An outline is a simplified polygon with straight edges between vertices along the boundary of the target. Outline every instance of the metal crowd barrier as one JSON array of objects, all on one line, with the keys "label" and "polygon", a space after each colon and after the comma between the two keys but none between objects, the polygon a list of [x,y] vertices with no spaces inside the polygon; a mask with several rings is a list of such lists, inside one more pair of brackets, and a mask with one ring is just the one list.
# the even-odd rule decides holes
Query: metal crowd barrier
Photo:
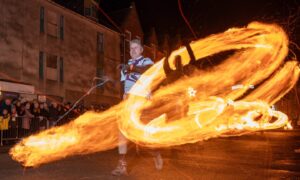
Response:
[{"label": "metal crowd barrier", "polygon": [[0,145],[3,146],[4,142],[13,141],[15,141],[33,134],[50,127],[50,124],[48,119],[44,117],[36,117],[32,118],[26,117],[22,116],[24,117],[11,117],[11,118],[8,123],[9,125],[7,130],[0,129]]},{"label": "metal crowd barrier", "polygon": [[[67,123],[71,121],[70,120],[74,119],[74,117],[67,116],[60,121],[58,122],[54,119],[43,117],[37,117],[31,118],[24,116],[20,116],[15,118],[11,117],[9,121],[9,128],[6,130],[0,130],[0,146],[4,146],[4,142],[15,141],[16,141],[23,138],[43,130],[50,128],[54,126],[59,126]],[[29,122],[25,121],[29,120]]]}]

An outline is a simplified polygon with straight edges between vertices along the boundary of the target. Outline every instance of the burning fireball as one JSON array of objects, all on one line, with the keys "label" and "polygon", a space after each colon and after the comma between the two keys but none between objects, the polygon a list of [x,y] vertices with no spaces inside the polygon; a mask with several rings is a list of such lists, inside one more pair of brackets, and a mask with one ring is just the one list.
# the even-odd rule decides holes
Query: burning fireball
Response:
[{"label": "burning fireball", "polygon": [[282,29],[276,25],[271,25],[254,22],[243,28],[232,28],[223,33],[212,35],[189,44],[197,61],[204,61],[203,58],[234,49],[235,53],[216,66],[209,70],[194,69],[188,77],[183,77],[171,84],[164,86],[160,86],[167,78],[163,68],[164,61],[168,61],[172,69],[176,70],[174,65],[175,57],[180,56],[183,64],[189,66],[191,59],[185,46],[171,53],[169,57],[159,61],[146,71],[131,90],[131,94],[128,99],[102,113],[96,113],[88,112],[66,125],[50,129],[24,139],[10,150],[11,157],[25,166],[35,166],[76,154],[84,154],[111,149],[118,145],[118,134],[119,130],[130,140],[140,145],[156,148],[191,143],[221,136],[233,136],[260,130],[279,128],[288,125],[288,119],[286,115],[278,111],[273,110],[269,107],[281,98],[294,86],[298,79],[300,70],[296,61],[285,61],[288,51],[288,38]]}]

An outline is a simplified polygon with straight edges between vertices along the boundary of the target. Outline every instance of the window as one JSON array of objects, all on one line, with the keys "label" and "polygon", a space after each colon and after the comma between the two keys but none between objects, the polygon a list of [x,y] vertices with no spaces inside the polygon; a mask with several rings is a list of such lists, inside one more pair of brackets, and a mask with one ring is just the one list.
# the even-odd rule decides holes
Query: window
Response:
[{"label": "window", "polygon": [[43,51],[40,51],[39,56],[39,79],[42,80],[47,79],[45,80],[50,80],[58,82],[64,82],[64,62],[63,57],[59,57],[56,55],[44,53]]},{"label": "window", "polygon": [[57,81],[58,79],[58,70],[57,66],[58,68],[57,56],[55,55],[47,54],[46,69],[46,78],[49,80]]},{"label": "window", "polygon": [[89,6],[84,8],[84,15],[87,17],[91,18],[93,20],[97,21],[98,17],[98,12],[97,8],[94,4],[90,4]]},{"label": "window", "polygon": [[63,57],[59,57],[55,55],[51,54],[47,54],[46,57],[46,79],[49,80],[60,82],[64,82],[64,61]]},{"label": "window", "polygon": [[64,17],[62,14],[60,17],[60,39],[63,40],[64,38]]},{"label": "window", "polygon": [[98,31],[97,36],[97,44],[98,52],[102,53],[103,51],[104,53],[104,38],[103,33],[99,33]]},{"label": "window", "polygon": [[48,10],[47,16],[48,14],[47,19],[47,33],[49,36],[57,38],[58,34],[58,21],[57,14],[55,12],[49,11]]},{"label": "window", "polygon": [[[96,72],[96,76],[101,78],[102,76],[103,78],[104,72],[104,57],[103,53],[98,53],[97,57]],[[101,83],[102,81],[103,80],[98,80],[97,83]],[[104,87],[98,87],[101,89]]]},{"label": "window", "polygon": [[91,16],[97,18],[98,13],[96,12],[98,12],[96,7],[94,6],[96,5],[92,5],[91,8]]},{"label": "window", "polygon": [[44,54],[41,50],[39,53],[39,79],[42,80],[44,79]]},{"label": "window", "polygon": [[44,33],[44,29],[45,31],[44,26],[44,18],[45,20],[44,15],[44,7],[40,7],[40,33]]},{"label": "window", "polygon": [[[96,76],[99,77],[103,77],[104,73],[104,37],[103,33],[98,32],[97,35],[97,58],[96,63],[97,61],[96,68]],[[100,88],[102,93],[103,88],[101,87]],[[102,82],[100,81],[96,82],[98,83]]]},{"label": "window", "polygon": [[97,77],[102,77],[104,73],[104,58],[103,53],[102,55],[98,55],[97,59],[97,63],[96,72]]},{"label": "window", "polygon": [[57,66],[57,56],[48,54],[47,57],[47,67],[50,68],[55,68],[56,70]]},{"label": "window", "polygon": [[59,68],[60,66],[59,71],[59,78],[60,82],[64,82],[64,66],[63,57],[60,57],[59,64]]}]

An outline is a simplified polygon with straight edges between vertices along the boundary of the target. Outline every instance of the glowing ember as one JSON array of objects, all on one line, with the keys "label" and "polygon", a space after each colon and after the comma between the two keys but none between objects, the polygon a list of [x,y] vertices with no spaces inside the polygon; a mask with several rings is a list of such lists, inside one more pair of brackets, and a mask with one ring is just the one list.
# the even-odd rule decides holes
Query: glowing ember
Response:
[{"label": "glowing ember", "polygon": [[[200,141],[214,137],[239,135],[259,130],[279,128],[285,126],[289,127],[287,116],[279,111],[271,110],[271,106],[288,92],[295,84],[299,76],[299,69],[296,61],[290,61],[282,65],[288,52],[288,39],[282,29],[275,25],[269,25],[258,23],[251,23],[245,28],[232,28],[223,33],[213,35],[190,44],[195,56],[198,61],[205,57],[229,50],[236,50],[235,54],[229,57],[220,64],[207,71],[195,69],[188,78],[184,77],[167,86],[159,87],[167,77],[163,69],[164,59],[158,62],[146,71],[131,91],[139,96],[131,96],[125,101],[100,114],[92,113],[87,113],[81,116],[74,121],[66,125],[45,131],[27,138],[11,149],[10,153],[14,159],[20,162],[25,166],[35,166],[76,154],[83,154],[106,150],[117,146],[118,129],[130,140],[141,145],[151,147],[165,147]],[[181,56],[183,65],[189,64],[190,60],[187,49],[183,47],[171,53],[168,59],[171,68],[175,70],[174,63],[176,55]],[[146,98],[151,91],[153,92],[151,98]],[[231,88],[240,83],[241,87]]]},{"label": "glowing ember", "polygon": [[198,92],[191,87],[188,88],[188,93],[190,97],[195,97],[196,96],[196,92]]}]

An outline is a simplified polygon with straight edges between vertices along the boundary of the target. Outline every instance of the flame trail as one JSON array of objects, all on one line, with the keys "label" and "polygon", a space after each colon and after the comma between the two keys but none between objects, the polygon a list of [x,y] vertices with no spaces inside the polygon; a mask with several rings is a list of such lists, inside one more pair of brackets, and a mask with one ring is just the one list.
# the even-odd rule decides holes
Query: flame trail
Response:
[{"label": "flame trail", "polygon": [[[300,70],[296,61],[284,62],[288,52],[288,38],[282,29],[276,25],[271,25],[254,22],[243,28],[232,28],[223,33],[212,35],[206,38],[190,43],[191,48],[196,58],[200,61],[205,57],[229,50],[235,50],[234,54],[226,59],[220,64],[209,70],[200,70],[195,68],[189,77],[183,77],[168,86],[160,87],[167,77],[163,69],[164,61],[169,61],[171,68],[175,70],[174,61],[177,55],[181,56],[183,65],[191,63],[187,49],[183,47],[173,52],[168,59],[163,58],[143,74],[131,91],[134,95],[130,95],[127,100],[102,113],[86,113],[67,125],[50,129],[24,139],[10,150],[11,157],[26,166],[35,166],[76,154],[84,154],[111,149],[118,145],[118,134],[119,130],[130,140],[141,145],[149,147],[165,147],[200,141],[214,137],[238,135],[264,129],[272,129],[282,127],[288,124],[288,117],[281,112],[270,109],[270,105],[274,104],[290,90],[297,82]],[[150,92],[154,92],[150,98],[146,98]]]}]

